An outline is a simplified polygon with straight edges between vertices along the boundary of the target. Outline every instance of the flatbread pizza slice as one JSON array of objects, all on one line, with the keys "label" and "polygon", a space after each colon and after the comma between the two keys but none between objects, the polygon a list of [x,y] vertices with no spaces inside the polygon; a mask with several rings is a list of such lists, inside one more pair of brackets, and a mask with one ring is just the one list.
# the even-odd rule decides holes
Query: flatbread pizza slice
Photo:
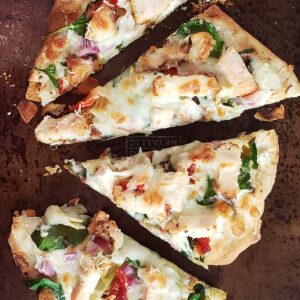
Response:
[{"label": "flatbread pizza slice", "polygon": [[197,264],[205,266],[214,265],[224,265],[232,263],[242,251],[260,240],[261,219],[264,209],[264,202],[271,190],[275,180],[279,153],[277,136],[274,130],[269,131],[260,131],[229,140],[204,143],[197,141],[184,145],[151,152],[141,152],[133,156],[115,159],[111,157],[108,151],[104,152],[99,159],[83,162],[67,161],[66,167],[86,184],[108,198],[119,207],[123,209],[143,226],[156,236],[167,242],[175,249]]},{"label": "flatbread pizza slice", "polygon": [[96,87],[84,100],[72,107],[74,111],[58,119],[46,117],[36,128],[36,136],[39,141],[49,144],[63,144],[119,137],[135,133],[150,133],[155,130],[184,125],[198,121],[220,121],[232,119],[239,116],[246,110],[270,104],[291,97],[296,97],[300,95],[300,85],[293,71],[293,66],[287,64],[276,56],[237,24],[217,6],[212,6],[203,13],[181,25],[178,30],[167,39],[161,48],[151,47],[147,53],[141,56],[136,64],[128,69],[118,77],[103,86]]},{"label": "flatbread pizza slice", "polygon": [[[154,26],[165,18],[173,11],[188,0],[156,0],[152,1],[132,0],[56,0],[49,17],[48,25],[49,33],[30,73],[26,99],[34,101],[41,101],[43,106],[77,86],[92,74],[100,70],[106,62],[135,40],[142,36],[148,28]],[[149,6],[151,2],[151,9],[149,14]]]},{"label": "flatbread pizza slice", "polygon": [[208,299],[221,300],[226,299],[226,293],[210,286],[183,271],[176,266],[122,233],[113,220],[104,212],[100,211],[90,218],[85,207],[74,201],[61,207],[54,205],[48,207],[43,217],[36,217],[35,211],[27,210],[14,217],[9,240],[10,247],[15,261],[28,280],[28,286],[33,290],[39,293],[39,299],[50,300],[94,300],[98,299],[115,300],[189,299],[196,299],[201,300]]}]

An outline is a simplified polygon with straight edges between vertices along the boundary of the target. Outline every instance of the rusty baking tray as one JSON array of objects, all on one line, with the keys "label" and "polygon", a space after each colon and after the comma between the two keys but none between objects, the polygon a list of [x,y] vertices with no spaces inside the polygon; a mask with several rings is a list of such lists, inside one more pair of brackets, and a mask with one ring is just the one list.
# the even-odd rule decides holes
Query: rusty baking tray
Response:
[{"label": "rusty baking tray", "polygon": [[[15,105],[24,98],[28,72],[24,64],[32,64],[42,42],[41,36],[46,32],[47,17],[54,0],[7,1],[0,0],[0,164],[0,234],[1,238],[0,255],[0,299],[37,299],[35,295],[24,286],[22,275],[14,264],[7,242],[13,211],[31,207],[41,214],[50,203],[62,204],[70,198],[80,197],[92,214],[102,207],[107,211],[125,233],[135,237],[139,242],[156,251],[185,270],[228,292],[230,299],[239,300],[300,299],[300,200],[300,108],[298,100],[289,100],[285,102],[286,114],[285,120],[271,123],[261,123],[253,118],[254,111],[249,111],[240,118],[221,123],[196,123],[188,126],[155,132],[150,140],[141,136],[137,138],[121,138],[104,142],[95,142],[64,146],[54,149],[36,142],[33,131],[40,117],[35,117],[28,126],[21,120]],[[264,128],[274,128],[279,133],[281,153],[276,183],[271,194],[267,199],[263,221],[261,241],[240,255],[235,262],[227,266],[211,268],[209,272],[193,264],[170,248],[167,244],[150,234],[122,211],[118,209],[106,199],[81,183],[74,177],[65,172],[51,176],[43,176],[46,166],[62,165],[63,159],[70,158],[81,160],[96,158],[104,148],[111,147],[114,155],[123,155],[136,151],[138,145],[152,147],[185,143],[198,139],[204,141],[234,137],[242,131],[250,132]],[[275,53],[288,62],[295,65],[298,78],[300,74],[300,0],[267,0],[263,1],[237,0],[234,5],[224,9],[232,16],[247,30],[259,39]],[[139,55],[151,44],[161,40],[174,30],[182,22],[190,18],[189,11],[179,10],[144,38],[134,43],[125,51],[111,61],[97,77],[103,83],[117,75],[126,66],[134,62]],[[74,96],[70,94],[64,97],[72,101]]]}]

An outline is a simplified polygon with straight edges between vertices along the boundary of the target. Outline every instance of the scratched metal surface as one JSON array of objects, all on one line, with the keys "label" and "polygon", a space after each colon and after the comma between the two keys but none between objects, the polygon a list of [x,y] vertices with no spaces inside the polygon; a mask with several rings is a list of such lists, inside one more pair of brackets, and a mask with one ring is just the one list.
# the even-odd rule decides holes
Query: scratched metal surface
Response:
[{"label": "scratched metal surface", "polygon": [[[229,298],[237,300],[300,299],[300,196],[300,146],[300,111],[299,102],[295,100],[285,101],[286,115],[285,120],[267,124],[259,122],[253,118],[254,111],[250,111],[238,119],[218,124],[214,123],[207,124],[198,123],[183,127],[156,132],[154,136],[171,136],[170,143],[175,139],[183,143],[199,139],[205,141],[235,137],[241,131],[249,132],[263,128],[274,128],[279,135],[281,152],[277,178],[273,191],[267,199],[263,221],[261,241],[240,255],[234,263],[228,266],[211,268],[210,272],[194,265],[171,249],[167,244],[152,236],[124,213],[102,197],[66,172],[52,176],[44,177],[45,166],[59,164],[66,158],[73,158],[83,160],[97,157],[102,150],[110,145],[114,154],[123,155],[130,150],[127,146],[131,142],[124,138],[101,143],[97,142],[60,147],[55,150],[36,142],[33,133],[34,128],[39,120],[38,116],[27,126],[21,121],[15,106],[24,97],[28,72],[23,63],[32,64],[42,42],[41,38],[46,29],[46,18],[53,3],[52,0],[11,1],[0,0],[0,163],[0,212],[0,299],[37,299],[35,295],[24,286],[23,277],[14,264],[7,242],[13,211],[28,208],[36,209],[41,214],[49,204],[61,204],[74,197],[80,197],[92,213],[101,208],[105,209],[118,224],[124,232],[134,237],[141,243],[158,252],[163,256],[176,263],[185,270],[228,292]],[[282,58],[296,66],[296,73],[300,76],[300,27],[299,21],[300,5],[299,0],[267,0],[263,1],[239,0],[227,10],[242,25]],[[179,11],[160,26],[145,39],[141,39],[116,58],[111,61],[97,78],[103,83],[120,73],[121,69],[134,61],[152,43],[171,33],[180,23],[188,18],[187,11]],[[4,71],[12,76],[6,78]],[[73,99],[72,94],[64,98]]]}]

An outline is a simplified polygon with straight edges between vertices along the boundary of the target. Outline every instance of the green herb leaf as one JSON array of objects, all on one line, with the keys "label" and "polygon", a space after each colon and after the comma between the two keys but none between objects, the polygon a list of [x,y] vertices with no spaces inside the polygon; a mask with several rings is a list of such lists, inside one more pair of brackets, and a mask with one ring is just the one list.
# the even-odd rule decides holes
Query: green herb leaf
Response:
[{"label": "green herb leaf", "polygon": [[[253,140],[249,142],[249,147],[245,146],[243,148],[242,155],[241,153],[242,164],[240,169],[240,173],[238,177],[238,181],[240,189],[251,189],[252,187],[250,181],[251,177],[250,172],[250,167],[254,168],[252,169],[256,169],[258,168],[257,155],[257,149],[256,145],[255,140]],[[251,161],[252,162],[252,166],[250,166]]]},{"label": "green herb leaf", "polygon": [[228,99],[221,102],[221,104],[225,106],[232,107],[236,106],[235,105],[233,101],[231,100],[233,99]]},{"label": "green herb leaf", "polygon": [[78,230],[74,228],[59,224],[61,225],[55,225],[51,226],[46,237],[42,237],[39,230],[34,231],[32,235],[31,234],[32,239],[40,250],[46,251],[50,251],[58,249],[63,249],[67,247],[67,246],[74,247],[83,241],[88,234],[87,229],[82,229]]},{"label": "green herb leaf", "polygon": [[116,46],[116,49],[120,52],[124,50],[126,48],[122,45],[124,44],[120,44]]},{"label": "green herb leaf", "polygon": [[192,237],[188,237],[188,239],[187,237],[189,245],[192,250],[194,249],[194,241]]},{"label": "green herb leaf", "polygon": [[205,298],[205,287],[201,284],[199,283],[194,286],[194,293],[192,293],[188,296],[188,300],[204,300]]},{"label": "green herb leaf", "polygon": [[42,69],[34,67],[32,68],[35,69],[44,73],[48,76],[52,83],[55,88],[59,89],[59,86],[57,80],[55,76],[56,69],[54,64],[50,64],[46,69]]},{"label": "green herb leaf", "polygon": [[182,250],[181,252],[180,250],[180,254],[185,257],[189,257],[189,256],[188,252]]},{"label": "green herb leaf", "polygon": [[47,278],[43,278],[39,279],[28,282],[30,289],[36,292],[38,292],[43,289],[47,288],[52,290],[58,300],[65,300],[65,298],[63,290],[61,284],[56,283]]},{"label": "green herb leaf", "polygon": [[249,54],[255,52],[255,49],[253,48],[249,48],[247,49],[246,49],[237,53],[241,54],[239,55]]},{"label": "green herb leaf", "polygon": [[186,37],[190,35],[191,34],[199,32],[206,32],[210,34],[215,41],[216,42],[210,54],[211,57],[218,58],[221,56],[223,50],[224,42],[219,35],[214,25],[202,19],[192,19],[194,20],[190,20],[187,22],[182,24],[177,31],[177,35],[184,37]]},{"label": "green herb leaf", "polygon": [[127,257],[126,260],[128,263],[136,268],[140,268],[141,266],[140,261],[138,260],[133,260]]},{"label": "green herb leaf", "polygon": [[85,12],[84,14],[82,14],[80,18],[73,23],[67,26],[67,29],[69,29],[73,31],[79,35],[83,37],[85,36],[87,25],[87,16]]},{"label": "green herb leaf", "polygon": [[212,181],[209,177],[208,175],[207,178],[207,185],[205,193],[203,199],[196,199],[197,203],[204,206],[208,206],[212,205],[217,201],[213,197],[217,195],[218,194],[214,191]]}]

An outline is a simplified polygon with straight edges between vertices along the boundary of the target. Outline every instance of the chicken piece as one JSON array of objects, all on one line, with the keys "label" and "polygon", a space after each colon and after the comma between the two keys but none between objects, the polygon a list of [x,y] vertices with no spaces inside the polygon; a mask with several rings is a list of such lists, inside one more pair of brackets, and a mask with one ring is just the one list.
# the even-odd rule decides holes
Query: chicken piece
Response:
[{"label": "chicken piece", "polygon": [[194,62],[198,62],[205,61],[209,56],[215,44],[215,41],[209,33],[205,32],[200,32],[198,33],[192,34],[191,37],[192,47],[190,48],[189,55],[189,61]]},{"label": "chicken piece", "polygon": [[232,90],[232,94],[236,97],[247,95],[253,93],[257,91],[258,87],[253,77],[247,68],[241,57],[237,51],[233,48],[229,47],[222,55],[219,60],[216,67],[216,75],[218,80],[223,86],[227,87]]}]

